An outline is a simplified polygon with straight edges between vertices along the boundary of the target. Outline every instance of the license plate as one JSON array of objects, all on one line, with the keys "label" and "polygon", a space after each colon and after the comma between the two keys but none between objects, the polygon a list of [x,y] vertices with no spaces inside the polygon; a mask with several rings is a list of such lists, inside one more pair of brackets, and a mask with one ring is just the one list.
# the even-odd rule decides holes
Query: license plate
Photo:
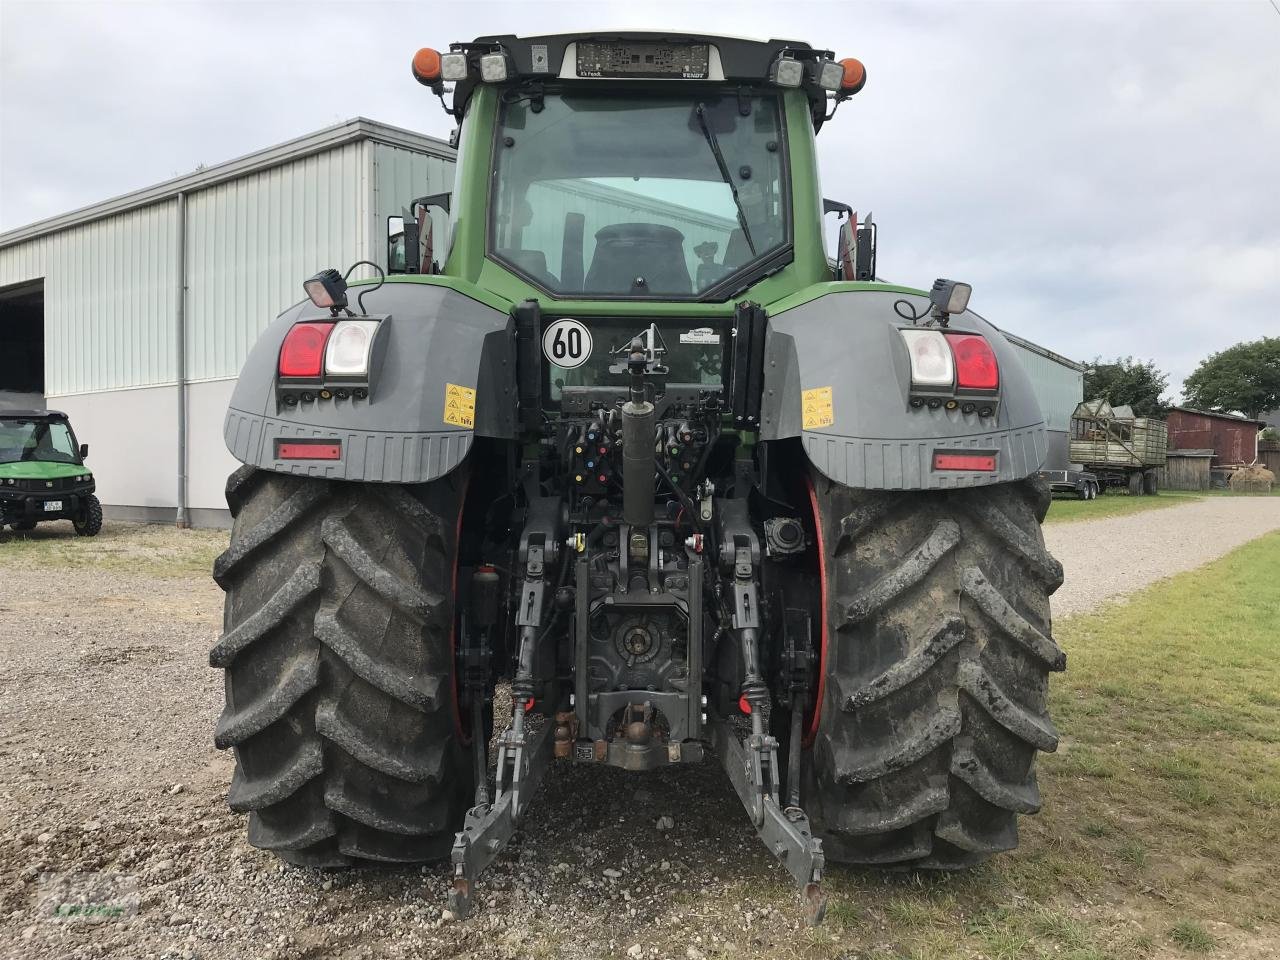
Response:
[{"label": "license plate", "polygon": [[44,509],[46,512],[61,511],[63,508],[63,502],[59,500],[57,501],[44,501]]}]

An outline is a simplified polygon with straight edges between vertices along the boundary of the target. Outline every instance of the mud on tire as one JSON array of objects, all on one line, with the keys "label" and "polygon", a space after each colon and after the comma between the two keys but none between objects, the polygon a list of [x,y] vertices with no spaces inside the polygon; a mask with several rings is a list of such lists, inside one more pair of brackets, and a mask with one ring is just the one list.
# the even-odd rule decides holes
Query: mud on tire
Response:
[{"label": "mud on tire", "polygon": [[1017,815],[1037,812],[1041,802],[1034,769],[1036,751],[1057,749],[1058,736],[1047,714],[1047,674],[1065,669],[1065,654],[1050,637],[1049,595],[1062,583],[1062,566],[1047,553],[1039,527],[1049,503],[1049,488],[1036,481],[938,493],[894,493],[852,490],[813,475],[827,571],[828,651],[819,725],[803,765],[804,803],[824,841],[827,858],[837,862],[945,869],[962,868],[1017,845]]},{"label": "mud on tire", "polygon": [[214,577],[226,592],[223,636],[209,654],[211,665],[225,669],[226,706],[216,728],[215,745],[234,749],[237,763],[227,802],[234,810],[249,812],[249,842],[296,864],[337,867],[358,861],[417,862],[446,857],[472,794],[471,767],[455,721],[452,581],[462,480],[454,475],[417,487],[336,483],[243,468],[228,479],[227,500],[235,519],[230,548],[215,562]]}]

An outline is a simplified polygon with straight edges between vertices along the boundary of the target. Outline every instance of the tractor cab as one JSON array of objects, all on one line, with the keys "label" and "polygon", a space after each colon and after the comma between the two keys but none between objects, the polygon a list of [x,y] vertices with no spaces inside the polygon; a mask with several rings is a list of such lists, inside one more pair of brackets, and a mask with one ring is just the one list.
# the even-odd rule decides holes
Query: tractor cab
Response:
[{"label": "tractor cab", "polygon": [[[866,81],[862,64],[792,41],[630,33],[533,37],[495,36],[452,45],[446,53],[425,48],[414,58],[414,73],[458,120],[459,176],[452,195],[426,199],[450,210],[451,236],[424,258],[401,254],[406,269],[460,276],[507,297],[522,292],[562,303],[722,303],[748,294],[769,299],[832,276],[822,248],[822,202],[818,197],[813,132]],[[408,245],[419,223],[431,233],[421,200]]]}]

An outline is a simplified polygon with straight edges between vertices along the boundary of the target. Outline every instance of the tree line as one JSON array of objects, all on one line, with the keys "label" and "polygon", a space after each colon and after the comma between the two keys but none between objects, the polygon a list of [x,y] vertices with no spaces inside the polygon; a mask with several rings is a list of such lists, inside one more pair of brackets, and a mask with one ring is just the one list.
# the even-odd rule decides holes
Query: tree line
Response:
[{"label": "tree line", "polygon": [[[1280,337],[1264,337],[1259,340],[1237,344],[1204,359],[1183,384],[1184,405],[1211,411],[1237,412],[1254,419],[1280,407]],[[1162,417],[1172,405],[1162,398],[1168,387],[1168,374],[1158,369],[1153,361],[1141,361],[1127,355],[1108,362],[1096,357],[1085,372],[1084,393],[1086,399],[1105,398],[1112,406],[1129,405],[1138,417]]]}]

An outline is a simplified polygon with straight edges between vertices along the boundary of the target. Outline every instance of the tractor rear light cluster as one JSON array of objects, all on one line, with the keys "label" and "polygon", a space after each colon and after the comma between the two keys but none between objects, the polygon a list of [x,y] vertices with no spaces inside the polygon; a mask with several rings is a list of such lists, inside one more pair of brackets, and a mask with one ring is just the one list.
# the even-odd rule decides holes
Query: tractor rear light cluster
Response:
[{"label": "tractor rear light cluster", "polygon": [[912,394],[909,405],[914,408],[958,410],[965,414],[978,413],[982,418],[994,415],[1000,383],[998,360],[989,342],[980,334],[932,329],[908,328],[898,330],[907,348],[910,364]]},{"label": "tractor rear light cluster", "polygon": [[281,344],[277,369],[281,403],[290,407],[317,400],[367,398],[382,321],[377,319],[355,318],[329,321],[306,321],[293,324]]}]

